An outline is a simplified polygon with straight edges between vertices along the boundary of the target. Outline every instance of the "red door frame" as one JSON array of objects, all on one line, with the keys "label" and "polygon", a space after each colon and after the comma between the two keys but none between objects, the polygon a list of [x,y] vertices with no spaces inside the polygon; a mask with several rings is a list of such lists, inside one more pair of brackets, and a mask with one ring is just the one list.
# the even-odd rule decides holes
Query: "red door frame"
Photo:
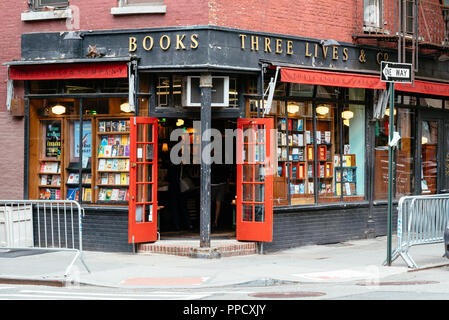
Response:
[{"label": "red door frame", "polygon": [[[272,118],[257,118],[253,119],[237,119],[237,173],[236,226],[236,236],[237,240],[272,242],[273,224],[273,149],[272,144],[274,140],[272,136],[274,126]],[[257,202],[255,198],[256,194],[256,185],[264,185],[264,197],[263,202]],[[264,165],[264,182],[256,181],[256,165]],[[265,129],[265,138],[262,143],[258,141],[255,133],[255,129],[261,126]],[[252,201],[246,201],[243,197],[243,191],[244,185],[252,189]],[[264,159],[256,159],[256,148],[251,148],[250,145],[257,146],[263,145],[264,155]],[[256,206],[263,206],[264,210],[264,217],[263,221],[256,221]],[[252,177],[251,181],[243,181],[244,166],[252,172]],[[245,128],[249,128],[252,130],[249,136],[248,142],[244,142]],[[246,215],[244,220],[243,212],[243,205],[250,209],[249,220]],[[248,147],[248,159],[243,159],[245,145]],[[250,150],[254,150],[253,154],[250,155]]]},{"label": "red door frame", "polygon": [[[129,236],[128,242],[133,243],[152,242],[157,240],[157,180],[158,138],[158,118],[130,117],[130,168],[129,203]],[[143,178],[147,175],[147,169],[148,165],[152,165],[151,177],[151,181],[138,181],[138,170],[140,167]],[[141,221],[136,221],[136,208],[142,208]],[[148,149],[152,144],[153,156],[151,160],[147,159],[148,153]],[[152,131],[152,141],[147,141],[149,127]],[[148,201],[148,187],[152,185],[151,192],[151,197]],[[139,125],[142,126],[141,136],[138,130]],[[138,141],[138,137],[143,137],[142,141]],[[140,185],[141,192],[137,192]]]}]

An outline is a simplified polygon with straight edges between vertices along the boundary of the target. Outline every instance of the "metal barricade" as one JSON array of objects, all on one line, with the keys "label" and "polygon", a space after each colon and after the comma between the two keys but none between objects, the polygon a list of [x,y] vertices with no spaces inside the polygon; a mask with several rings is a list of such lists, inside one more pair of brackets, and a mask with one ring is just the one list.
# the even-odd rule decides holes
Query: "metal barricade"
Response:
[{"label": "metal barricade", "polygon": [[84,215],[84,210],[77,201],[69,200],[0,200],[0,249],[23,249],[30,250],[35,249],[55,251],[72,251],[76,254],[65,271],[64,276],[67,277],[76,260],[79,259],[90,274],[90,271],[83,258],[82,235],[82,219]]},{"label": "metal barricade", "polygon": [[438,194],[436,195],[410,196],[401,197],[398,204],[397,233],[397,246],[392,255],[392,262],[400,256],[407,264],[409,268],[418,268],[418,266],[409,254],[409,249],[411,246],[444,242],[444,233],[449,219],[449,194]]}]

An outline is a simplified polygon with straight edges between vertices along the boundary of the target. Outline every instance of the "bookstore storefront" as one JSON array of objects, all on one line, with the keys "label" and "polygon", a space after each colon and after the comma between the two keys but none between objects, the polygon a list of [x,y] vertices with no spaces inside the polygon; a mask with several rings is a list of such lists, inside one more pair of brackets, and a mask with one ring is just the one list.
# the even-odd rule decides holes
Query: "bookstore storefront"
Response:
[{"label": "bookstore storefront", "polygon": [[[387,181],[385,177],[389,113],[377,120],[374,115],[380,94],[386,87],[379,79],[378,49],[360,48],[351,44],[325,46],[320,39],[308,39],[215,27],[193,27],[139,30],[80,32],[79,40],[64,40],[64,34],[26,34],[22,36],[22,61],[9,63],[10,80],[25,82],[25,104],[28,138],[25,142],[28,157],[25,188],[30,199],[78,199],[86,209],[83,244],[86,250],[131,251],[128,229],[130,204],[136,182],[142,181],[143,213],[140,219],[150,219],[164,239],[164,231],[177,231],[176,221],[172,219],[171,199],[173,176],[180,167],[171,165],[169,156],[177,141],[170,139],[171,132],[180,128],[184,130],[189,150],[198,149],[195,122],[201,122],[199,78],[204,73],[211,73],[213,81],[211,108],[212,124],[222,135],[241,126],[254,127],[255,145],[263,145],[272,170],[270,177],[264,161],[237,162],[239,151],[248,142],[235,140],[233,158],[212,167],[212,220],[221,212],[218,222],[227,230],[238,234],[242,221],[268,225],[270,237],[263,250],[273,250],[306,244],[329,243],[385,234]],[[426,90],[413,88],[397,92],[394,120],[402,139],[396,151],[396,198],[407,194],[438,193],[449,187],[445,142],[449,133],[446,86]],[[198,230],[200,206],[200,163],[181,166],[189,186],[183,197],[190,225],[181,223],[181,228]],[[153,146],[142,151],[144,169],[133,178],[133,158],[138,152],[131,139],[135,116],[146,122],[146,134],[136,139]],[[276,79],[271,109],[266,109],[262,93],[266,93],[271,79]],[[275,137],[258,140],[259,129],[276,128]],[[225,185],[223,196],[217,202],[215,186]],[[35,48],[41,37],[46,37],[49,48]]]}]

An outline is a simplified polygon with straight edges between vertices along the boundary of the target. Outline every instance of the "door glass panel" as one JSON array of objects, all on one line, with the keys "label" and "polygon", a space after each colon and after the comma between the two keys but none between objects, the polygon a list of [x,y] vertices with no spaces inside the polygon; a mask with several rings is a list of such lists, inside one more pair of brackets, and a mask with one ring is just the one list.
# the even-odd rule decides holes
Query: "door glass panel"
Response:
[{"label": "door glass panel", "polygon": [[246,182],[252,182],[253,180],[253,166],[251,165],[242,165],[243,169],[243,181]]},{"label": "door glass panel", "polygon": [[264,222],[265,218],[265,216],[264,205],[259,204],[255,204],[255,221],[258,222]]},{"label": "door glass panel", "polygon": [[445,147],[444,154],[444,170],[445,184],[443,188],[445,188],[440,192],[445,193],[449,193],[449,122],[445,122],[445,131],[444,142],[445,140],[444,149]]},{"label": "door glass panel", "polygon": [[243,201],[253,201],[253,189],[252,184],[245,184],[247,183],[243,184]]},{"label": "door glass panel", "polygon": [[265,181],[265,165],[255,165],[255,178],[254,176],[255,182],[261,182]]},{"label": "door glass panel", "polygon": [[148,124],[146,128],[146,142],[153,142],[153,130],[152,125]]},{"label": "door glass panel", "polygon": [[136,205],[136,215],[135,213],[136,222],[140,223],[143,222],[143,217],[144,205]]},{"label": "door glass panel", "polygon": [[437,190],[437,153],[438,131],[438,121],[428,121],[424,120],[422,123],[421,151],[421,164],[421,188],[423,194],[435,194]]},{"label": "door glass panel", "polygon": [[253,219],[253,206],[249,204],[242,204],[243,215],[242,217],[243,221],[252,221]]},{"label": "door glass panel", "polygon": [[400,197],[414,194],[415,186],[415,178],[414,174],[415,168],[414,164],[415,162],[415,122],[414,111],[409,109],[402,108],[398,108],[397,114],[398,118],[396,121],[396,130],[400,133],[401,138],[395,151],[395,164],[396,188],[395,196],[398,200]]},{"label": "door glass panel", "polygon": [[263,184],[255,184],[255,202],[264,202],[265,198],[264,194],[265,190],[265,185]]},{"label": "door glass panel", "polygon": [[147,184],[146,187],[147,194],[146,201],[148,202],[152,202],[152,190],[153,192],[152,186],[153,188],[152,184]]}]

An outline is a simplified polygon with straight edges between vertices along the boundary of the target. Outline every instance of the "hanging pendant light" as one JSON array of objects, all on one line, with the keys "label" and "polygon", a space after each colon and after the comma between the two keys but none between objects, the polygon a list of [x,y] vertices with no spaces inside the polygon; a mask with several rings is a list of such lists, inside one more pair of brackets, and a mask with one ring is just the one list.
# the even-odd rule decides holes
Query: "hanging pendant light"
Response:
[{"label": "hanging pendant light", "polygon": [[290,102],[290,103],[287,104],[287,112],[293,114],[298,112],[299,110],[299,105],[295,103]]},{"label": "hanging pendant light", "polygon": [[316,108],[316,112],[321,115],[325,115],[329,113],[329,107],[325,105],[320,105]]},{"label": "hanging pendant light", "polygon": [[348,110],[344,111],[343,111],[341,115],[343,119],[348,120],[354,117],[354,113],[352,111]]},{"label": "hanging pendant light", "polygon": [[123,112],[128,113],[132,112],[130,105],[128,102],[124,102],[126,103],[122,103],[120,106],[120,110]]}]

